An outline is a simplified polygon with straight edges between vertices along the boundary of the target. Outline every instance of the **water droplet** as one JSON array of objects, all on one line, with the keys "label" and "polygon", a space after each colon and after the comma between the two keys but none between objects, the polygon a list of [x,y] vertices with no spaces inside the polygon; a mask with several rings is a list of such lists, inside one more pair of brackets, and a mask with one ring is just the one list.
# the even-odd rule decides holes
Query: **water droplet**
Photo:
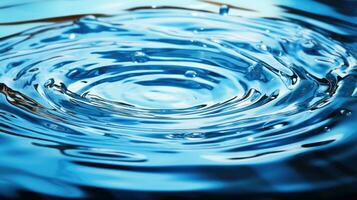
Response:
[{"label": "water droplet", "polygon": [[228,15],[229,10],[229,6],[227,5],[222,5],[219,10],[219,14],[222,15]]},{"label": "water droplet", "polygon": [[302,41],[301,45],[305,48],[313,48],[314,46],[314,42],[310,39],[306,39]]},{"label": "water droplet", "polygon": [[251,136],[246,139],[251,142],[252,141],[254,141],[254,137]]},{"label": "water droplet", "polygon": [[172,133],[174,134],[170,134],[166,136],[166,138],[173,139],[178,139],[183,138],[183,133]]},{"label": "water droplet", "polygon": [[295,84],[297,84],[295,83],[299,80],[295,77],[293,78],[292,79],[292,83]]},{"label": "water droplet", "polygon": [[268,50],[268,46],[262,43],[259,43],[257,46],[257,48],[263,51],[267,51]]},{"label": "water droplet", "polygon": [[201,27],[202,28],[200,28],[193,30],[193,33],[198,33],[204,31],[205,29]]},{"label": "water droplet", "polygon": [[353,113],[352,112],[346,109],[341,109],[340,112],[342,115],[349,116]]},{"label": "water droplet", "polygon": [[149,58],[144,52],[138,51],[139,52],[135,52],[132,58],[134,62],[141,63],[147,62],[149,59]]},{"label": "water droplet", "polygon": [[330,128],[326,126],[325,128],[324,126],[324,130],[327,132],[331,131],[331,129]]},{"label": "water droplet", "polygon": [[189,133],[185,135],[185,139],[190,140],[200,140],[205,138],[205,134],[203,133]]},{"label": "water droplet", "polygon": [[274,129],[278,129],[283,127],[285,125],[283,124],[277,124],[273,126]]},{"label": "water droplet", "polygon": [[67,37],[70,39],[75,39],[76,37],[77,36],[73,33],[72,33]]},{"label": "water droplet", "polygon": [[194,78],[198,75],[197,74],[195,71],[189,70],[185,72],[185,76],[189,78]]}]

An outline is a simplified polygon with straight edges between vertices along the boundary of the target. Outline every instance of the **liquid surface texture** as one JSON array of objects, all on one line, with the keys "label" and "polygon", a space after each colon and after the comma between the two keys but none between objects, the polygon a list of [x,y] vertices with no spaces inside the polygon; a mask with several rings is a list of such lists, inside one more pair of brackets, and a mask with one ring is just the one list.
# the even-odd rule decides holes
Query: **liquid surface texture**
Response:
[{"label": "liquid surface texture", "polygon": [[[0,28],[19,27],[13,34],[2,35],[0,45],[0,197],[13,198],[29,195],[59,198],[122,198],[134,196],[139,199],[174,197],[191,198],[206,196],[249,199],[340,198],[354,195],[357,188],[356,150],[357,132],[357,93],[356,26],[351,19],[356,19],[356,12],[346,10],[340,12],[335,6],[311,1],[306,2],[327,12],[322,15],[313,14],[295,5],[269,6],[282,9],[282,16],[259,16],[259,11],[233,5],[224,5],[208,1],[191,1],[213,10],[170,5],[138,6],[106,13],[76,13],[66,18],[53,16],[36,19],[0,21]],[[35,24],[20,30],[22,24]]]}]

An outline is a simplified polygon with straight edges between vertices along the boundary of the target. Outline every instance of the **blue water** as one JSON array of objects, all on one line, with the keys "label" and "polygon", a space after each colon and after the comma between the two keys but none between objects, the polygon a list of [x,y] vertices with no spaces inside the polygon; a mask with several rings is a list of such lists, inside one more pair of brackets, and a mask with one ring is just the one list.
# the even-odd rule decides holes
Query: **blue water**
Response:
[{"label": "blue water", "polygon": [[[99,1],[87,6],[84,1],[18,1],[5,1],[0,8],[0,197],[13,199],[29,197],[36,199],[71,198],[115,199],[192,199],[196,198],[247,199],[349,199],[357,194],[357,117],[357,50],[356,1],[344,1],[339,5],[326,1],[304,1],[303,5],[293,1],[266,1],[258,6],[249,1],[234,2],[188,1],[184,3],[175,1],[164,3]],[[31,15],[22,11],[36,11]]]}]

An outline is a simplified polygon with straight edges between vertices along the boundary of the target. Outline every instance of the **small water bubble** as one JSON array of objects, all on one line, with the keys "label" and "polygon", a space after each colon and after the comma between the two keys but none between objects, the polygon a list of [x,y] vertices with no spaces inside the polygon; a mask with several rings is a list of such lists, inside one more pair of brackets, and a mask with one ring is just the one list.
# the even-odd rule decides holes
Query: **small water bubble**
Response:
[{"label": "small water bubble", "polygon": [[309,49],[314,47],[314,42],[310,39],[306,39],[302,41],[301,45],[305,48],[309,48]]},{"label": "small water bubble", "polygon": [[246,139],[251,142],[254,141],[254,137],[251,136]]},{"label": "small water bubble", "polygon": [[285,125],[283,124],[277,124],[273,126],[274,129],[278,129],[283,127]]},{"label": "small water bubble", "polygon": [[326,126],[325,128],[324,126],[324,130],[327,132],[331,131],[331,129],[330,128]]},{"label": "small water bubble", "polygon": [[68,38],[71,39],[75,39],[76,38],[76,34],[72,33],[70,34],[69,34]]},{"label": "small water bubble", "polygon": [[168,134],[166,137],[166,138],[173,139],[183,138],[182,134],[176,133],[172,133],[174,134]]},{"label": "small water bubble", "polygon": [[134,53],[133,57],[132,57],[134,62],[141,63],[147,62],[149,59],[149,58],[144,52],[138,51]]},{"label": "small water bubble", "polygon": [[229,11],[229,6],[227,5],[222,5],[219,10],[219,14],[222,15],[228,15]]},{"label": "small water bubble", "polygon": [[189,78],[194,78],[198,75],[197,74],[195,71],[189,70],[185,72],[185,76]]},{"label": "small water bubble", "polygon": [[262,43],[260,43],[257,45],[257,49],[258,48],[263,51],[267,51],[268,50],[268,46]]},{"label": "small water bubble", "polygon": [[295,77],[292,78],[292,83],[295,84],[296,84],[296,83],[298,79]]},{"label": "small water bubble", "polygon": [[193,30],[193,33],[198,33],[204,31],[205,29],[201,27],[202,28],[200,28]]},{"label": "small water bubble", "polygon": [[190,140],[200,140],[205,138],[205,134],[203,133],[189,133],[185,135],[185,139]]},{"label": "small water bubble", "polygon": [[349,116],[353,113],[352,112],[346,109],[341,109],[340,112],[340,114],[347,116]]}]

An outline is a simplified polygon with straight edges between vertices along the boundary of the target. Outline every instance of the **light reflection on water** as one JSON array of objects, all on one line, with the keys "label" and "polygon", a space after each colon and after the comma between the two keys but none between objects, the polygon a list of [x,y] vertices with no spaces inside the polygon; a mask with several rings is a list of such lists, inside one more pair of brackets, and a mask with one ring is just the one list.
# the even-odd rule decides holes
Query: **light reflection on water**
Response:
[{"label": "light reflection on water", "polygon": [[247,1],[225,1],[220,3],[208,1],[174,1],[158,3],[138,1],[94,1],[89,5],[81,1],[5,1],[0,4],[0,110],[0,186],[0,196],[17,198],[27,194],[63,198],[91,197],[96,198],[189,198],[202,197],[262,199],[327,198],[336,199],[355,194],[356,184],[355,156],[356,90],[356,36],[355,11],[348,8],[357,6],[350,0],[341,5],[332,5],[319,1],[305,1],[303,5],[292,1],[265,1],[257,5]]}]

